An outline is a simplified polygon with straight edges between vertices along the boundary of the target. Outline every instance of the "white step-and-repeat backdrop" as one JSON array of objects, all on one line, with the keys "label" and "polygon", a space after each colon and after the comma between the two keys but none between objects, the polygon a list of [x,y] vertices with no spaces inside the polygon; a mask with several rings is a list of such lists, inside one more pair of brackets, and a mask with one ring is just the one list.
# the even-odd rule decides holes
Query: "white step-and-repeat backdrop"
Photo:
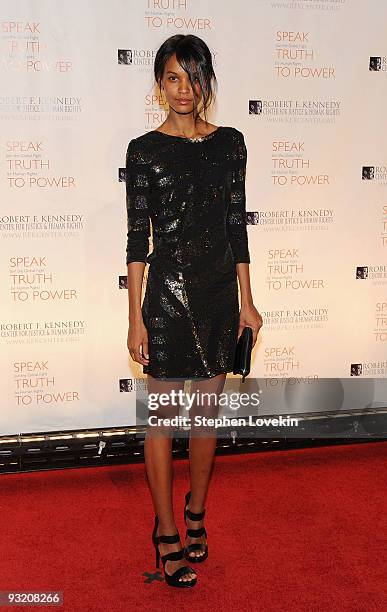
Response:
[{"label": "white step-and-repeat backdrop", "polygon": [[318,377],[387,377],[387,357],[387,130],[385,116],[387,104],[387,3],[381,0],[248,0],[244,2],[208,0],[3,0],[1,4],[0,48],[1,202],[0,227],[1,340],[0,434],[134,424],[135,391],[147,383],[141,367],[131,361],[126,347],[128,307],[125,285],[126,263],[125,153],[129,140],[160,125],[167,112],[155,89],[152,70],[155,53],[165,38],[177,33],[194,34],[204,39],[211,50],[219,85],[217,101],[209,120],[218,125],[232,125],[243,131],[248,149],[247,202],[253,295],[265,322],[253,352],[251,376],[302,379]]}]

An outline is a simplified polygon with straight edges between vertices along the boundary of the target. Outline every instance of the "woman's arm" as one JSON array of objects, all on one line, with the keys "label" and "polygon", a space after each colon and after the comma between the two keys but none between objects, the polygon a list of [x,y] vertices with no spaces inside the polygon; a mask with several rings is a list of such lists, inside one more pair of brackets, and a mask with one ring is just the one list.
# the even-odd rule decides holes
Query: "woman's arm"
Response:
[{"label": "woman's arm", "polygon": [[253,306],[253,299],[251,290],[250,275],[249,264],[245,263],[238,263],[236,266],[239,284],[240,288],[241,302],[241,308]]},{"label": "woman's arm", "polygon": [[149,197],[150,193],[149,178],[141,158],[141,153],[136,146],[135,140],[131,140],[127,148],[126,161],[126,197],[127,219],[127,242],[126,253],[129,314],[129,326],[127,342],[128,349],[133,360],[144,365],[149,363],[147,331],[143,321],[141,309],[142,286],[147,254],[149,249],[150,224],[149,211]]},{"label": "woman's arm", "polygon": [[253,301],[251,290],[249,264],[245,263],[239,263],[236,267],[240,287],[241,299],[240,322],[239,320],[238,340],[245,326],[253,328],[253,346],[255,345],[259,331],[263,324],[262,317],[255,307]]},{"label": "woman's arm", "polygon": [[127,341],[127,346],[133,360],[144,365],[149,364],[148,339],[147,331],[144,324],[141,309],[141,304],[142,286],[145,267],[145,264],[140,262],[130,262],[127,267],[128,303],[129,301],[129,325]]},{"label": "woman's arm", "polygon": [[258,333],[263,323],[262,318],[253,303],[253,299],[251,290],[250,273],[249,267],[250,259],[246,221],[246,194],[245,185],[247,158],[247,150],[243,135],[240,131],[239,135],[240,139],[233,162],[233,168],[231,172],[231,180],[230,199],[227,220],[227,229],[229,240],[233,253],[237,272],[241,298],[241,305],[238,338],[241,334],[245,326],[250,326],[253,330],[253,346],[255,345]]}]

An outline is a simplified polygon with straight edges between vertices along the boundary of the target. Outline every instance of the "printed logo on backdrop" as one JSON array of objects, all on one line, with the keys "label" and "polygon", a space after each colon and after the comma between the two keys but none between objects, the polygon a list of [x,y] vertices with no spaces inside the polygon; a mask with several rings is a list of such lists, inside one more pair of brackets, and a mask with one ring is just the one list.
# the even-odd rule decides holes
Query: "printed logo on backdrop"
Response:
[{"label": "printed logo on backdrop", "polygon": [[[336,78],[335,67],[325,64],[321,55],[323,51],[318,47],[311,31],[303,31],[277,30],[274,35],[273,71],[277,78],[307,82],[318,80],[331,80]],[[279,123],[283,122],[290,123],[334,123],[336,118],[341,116],[342,99],[307,99],[255,98],[251,97],[248,102],[248,114],[263,117],[268,122]]]},{"label": "printed logo on backdrop", "polygon": [[387,361],[369,361],[371,362],[354,363],[350,364],[350,376],[365,377],[378,377],[385,378],[387,374]]},{"label": "printed logo on backdrop", "polygon": [[247,222],[254,225],[259,225],[262,230],[266,232],[275,232],[320,231],[328,231],[334,222],[334,210],[323,208],[304,208],[300,209],[268,209],[259,211],[251,214],[247,212]]},{"label": "printed logo on backdrop", "polygon": [[0,216],[0,235],[2,239],[7,240],[38,238],[43,238],[46,240],[62,238],[79,238],[85,228],[85,215],[81,213],[65,213],[61,214],[19,214],[6,215],[4,214]]},{"label": "printed logo on backdrop", "polygon": [[378,218],[380,229],[380,238],[381,244],[384,248],[385,247],[387,246],[387,205],[385,204],[380,206],[380,217]]},{"label": "printed logo on backdrop", "polygon": [[44,141],[10,140],[6,142],[5,152],[6,186],[10,189],[21,189],[25,188],[38,190],[47,189],[61,190],[66,191],[77,187],[75,176],[62,175],[60,172],[56,172],[55,162],[51,158],[50,152]]},{"label": "printed logo on backdrop", "polygon": [[145,66],[151,68],[153,65],[154,59],[156,54],[156,50],[143,48],[141,49],[118,49],[118,64],[122,65],[131,66],[137,66],[141,67]]},{"label": "printed logo on backdrop", "polygon": [[74,59],[67,56],[67,42],[64,36],[62,46],[58,45],[57,29],[52,27],[51,15],[47,14],[46,21],[18,21],[2,20],[0,31],[0,41],[3,53],[0,62],[0,72],[3,81],[5,75],[15,73],[23,74],[29,76],[26,82],[27,94],[20,95],[19,86],[13,92],[8,86],[7,93],[0,96],[0,119],[8,121],[34,121],[38,118],[42,120],[65,121],[77,121],[82,111],[82,98],[73,91],[69,91],[58,85],[58,92],[52,91],[50,95],[41,95],[35,94],[36,88],[34,81],[35,76],[40,79],[42,75],[48,74],[57,77],[65,77],[74,71]]},{"label": "printed logo on backdrop", "polygon": [[299,81],[332,80],[337,78],[335,66],[329,65],[324,62],[324,57],[323,53],[328,49],[326,42],[320,35],[318,31],[314,32],[310,30],[306,31],[298,31],[279,30],[275,33],[274,56],[274,73],[278,78],[285,79],[294,79]]},{"label": "printed logo on backdrop", "polygon": [[125,275],[126,276],[121,275],[120,277],[119,275],[119,289],[126,289],[128,288],[127,281],[127,276]]},{"label": "printed logo on backdrop", "polygon": [[362,169],[362,180],[374,180],[375,176],[375,167],[373,166],[363,166]]},{"label": "printed logo on backdrop", "polygon": [[375,56],[369,58],[369,71],[378,71],[387,72],[387,56]]},{"label": "printed logo on backdrop", "polygon": [[381,281],[373,284],[387,284],[387,265],[382,263],[378,265],[360,266],[356,266],[356,279],[366,280],[372,280]]},{"label": "printed logo on backdrop", "polygon": [[[282,378],[297,377],[303,369],[304,365],[295,345],[280,345],[278,346],[267,346],[264,351],[263,365],[264,377]],[[316,373],[307,373],[307,379],[318,379],[318,374]]]},{"label": "printed logo on backdrop", "polygon": [[58,376],[53,373],[53,367],[49,361],[39,361],[27,361],[13,362],[13,368],[15,388],[15,395],[16,405],[20,407],[25,406],[53,406],[63,404],[71,404],[80,400],[80,393],[75,389],[69,387],[73,384],[69,381],[60,381],[61,371]]},{"label": "printed logo on backdrop", "polygon": [[147,384],[145,378],[120,378],[119,381],[119,392],[124,393],[129,393],[141,390],[142,391],[147,390]]},{"label": "printed logo on backdrop", "polygon": [[293,0],[266,0],[268,7],[273,10],[278,9],[282,11],[289,8],[292,12],[303,11],[309,11],[313,8],[313,13],[320,12],[326,15],[334,17],[336,13],[342,9],[345,9],[347,5],[347,0],[317,0],[311,4],[311,0],[297,0],[296,2]]},{"label": "printed logo on backdrop", "polygon": [[[279,331],[284,332],[298,330],[303,330],[322,329],[326,327],[329,320],[329,310],[328,306],[316,306],[305,303],[303,307],[286,309],[282,308],[275,308],[265,311],[261,311],[261,315],[266,329],[270,329],[270,331]],[[271,360],[275,354],[273,351],[270,355]]]},{"label": "printed logo on backdrop", "polygon": [[67,303],[76,301],[79,297],[77,288],[73,287],[63,286],[60,279],[52,268],[52,264],[46,256],[18,256],[9,258],[10,294],[12,303],[22,304],[37,302],[41,304],[49,302],[63,302]]},{"label": "printed logo on backdrop", "polygon": [[371,166],[362,166],[362,173],[361,171],[362,180],[372,180],[379,181],[379,185],[387,185],[387,165],[373,165]]},{"label": "printed logo on backdrop", "polygon": [[[215,30],[217,25],[213,17],[205,14],[198,14],[196,3],[185,0],[147,0],[144,12],[145,28],[159,32],[161,27],[174,33],[192,33],[199,36]],[[193,13],[191,15],[191,9],[193,9]],[[168,37],[166,32],[165,38]]]},{"label": "printed logo on backdrop", "polygon": [[350,372],[351,376],[361,376],[362,374],[362,364],[351,364],[351,367]]},{"label": "printed logo on backdrop", "polygon": [[359,279],[363,279],[368,278],[368,267],[364,266],[358,266],[356,269],[356,278]]},{"label": "printed logo on backdrop", "polygon": [[313,161],[312,154],[308,148],[309,143],[305,141],[276,140],[271,142],[272,164],[272,168],[271,173],[273,185],[281,187],[293,187],[326,186],[331,184],[331,176],[318,168],[313,171]]},{"label": "printed logo on backdrop", "polygon": [[376,302],[375,307],[374,315],[375,321],[375,327],[373,333],[374,338],[376,343],[382,342],[387,343],[387,300],[383,302]]},{"label": "printed logo on backdrop", "polygon": [[82,112],[81,98],[69,95],[59,96],[54,95],[49,96],[29,95],[12,95],[0,96],[0,119],[6,120],[29,121],[34,121],[38,115],[42,119],[60,121],[79,121],[78,115]]},{"label": "printed logo on backdrop", "polygon": [[259,214],[261,214],[257,211],[246,211],[246,224],[249,225],[258,225],[259,223]]},{"label": "printed logo on backdrop", "polygon": [[252,98],[248,100],[248,114],[258,116],[270,123],[325,123],[334,123],[337,118],[341,116],[342,112],[342,101],[338,99],[318,99],[272,98],[268,97],[266,98],[254,99]]},{"label": "printed logo on backdrop", "polygon": [[120,50],[119,48],[118,53],[118,62],[119,64],[132,65],[133,55],[132,50]]},{"label": "printed logo on backdrop", "polygon": [[[284,291],[298,292],[299,290],[316,292],[326,289],[326,280],[324,276],[318,274],[318,268],[304,253],[301,248],[286,248],[282,249],[268,249],[266,285],[268,290],[273,292]],[[326,269],[322,266],[324,273]]]},{"label": "printed logo on backdrop", "polygon": [[[375,343],[380,343],[387,342],[387,301],[379,301],[375,303],[373,316],[374,318],[374,328],[370,330],[370,331]],[[360,266],[356,268],[356,279],[367,280],[371,279],[374,285],[387,285],[387,267],[383,265],[380,266],[373,267],[367,266]],[[369,316],[372,316],[369,311]],[[368,285],[366,285],[367,289],[368,291]]]},{"label": "printed logo on backdrop", "polygon": [[29,75],[45,73],[67,74],[73,71],[73,60],[66,56],[66,42],[62,43],[64,48],[58,47],[58,35],[49,17],[46,22],[38,21],[13,21],[3,20],[1,24],[2,58],[0,62],[1,70],[5,72],[23,72]]},{"label": "printed logo on backdrop", "polygon": [[[329,174],[313,170],[313,160],[308,150],[308,142],[301,141],[275,140],[271,142],[271,148],[272,158],[271,179],[274,187],[282,188],[287,187],[291,188],[295,187],[303,189],[323,187],[331,184],[331,178]],[[313,231],[328,231],[334,222],[334,209],[313,207],[314,208],[284,209],[267,209],[246,214],[247,223],[261,226],[266,232]]]},{"label": "printed logo on backdrop", "polygon": [[22,322],[16,321],[0,322],[0,342],[9,345],[13,344],[17,345],[24,344],[46,344],[56,342],[76,342],[82,340],[85,336],[87,332],[87,325],[85,320],[59,320],[24,321]]}]

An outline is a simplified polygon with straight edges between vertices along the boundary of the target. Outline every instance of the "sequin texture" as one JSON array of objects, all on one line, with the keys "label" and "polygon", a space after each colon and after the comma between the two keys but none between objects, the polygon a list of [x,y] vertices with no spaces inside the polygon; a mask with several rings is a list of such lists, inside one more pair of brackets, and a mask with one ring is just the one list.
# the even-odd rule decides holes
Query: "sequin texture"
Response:
[{"label": "sequin texture", "polygon": [[[143,372],[158,378],[205,378],[232,371],[239,323],[239,310],[236,262],[250,263],[246,222],[246,207],[245,184],[247,150],[242,132],[232,127],[220,127],[209,135],[196,139],[168,135],[157,131],[148,132],[130,141],[126,152],[127,264],[136,261],[149,263],[147,282],[142,308],[143,319],[148,333],[149,364],[143,366]],[[149,239],[152,234],[153,250],[149,254]]]}]

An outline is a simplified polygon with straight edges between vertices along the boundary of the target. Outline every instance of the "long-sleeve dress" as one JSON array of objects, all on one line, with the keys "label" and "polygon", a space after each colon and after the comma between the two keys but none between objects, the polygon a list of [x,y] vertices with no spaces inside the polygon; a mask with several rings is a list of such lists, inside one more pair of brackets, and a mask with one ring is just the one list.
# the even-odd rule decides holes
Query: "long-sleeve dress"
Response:
[{"label": "long-sleeve dress", "polygon": [[[149,363],[143,366],[143,372],[161,379],[209,378],[223,372],[232,372],[239,325],[239,309],[236,264],[241,262],[250,263],[246,218],[245,176],[246,172],[247,150],[242,132],[232,127],[221,126],[206,136],[194,139],[170,135],[154,130],[131,140],[127,148],[126,167],[127,241],[126,263],[137,262],[149,263],[146,289],[141,309],[148,335]],[[153,252],[148,254],[152,223]]]}]

